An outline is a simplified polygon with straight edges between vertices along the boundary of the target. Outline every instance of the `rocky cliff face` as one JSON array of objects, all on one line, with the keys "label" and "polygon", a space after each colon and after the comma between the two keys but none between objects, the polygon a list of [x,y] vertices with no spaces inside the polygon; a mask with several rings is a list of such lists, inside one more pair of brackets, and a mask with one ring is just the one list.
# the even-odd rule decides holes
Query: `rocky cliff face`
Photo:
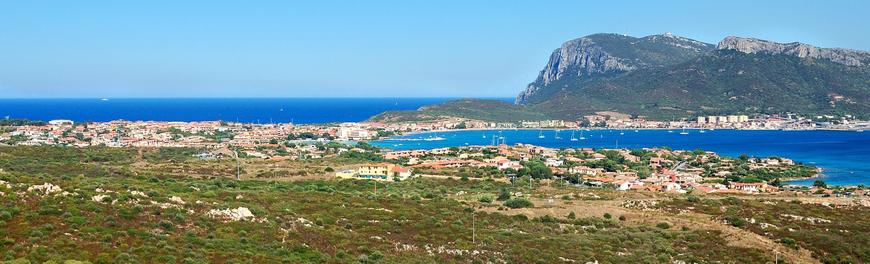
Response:
[{"label": "rocky cliff face", "polygon": [[609,54],[605,51],[590,38],[585,37],[566,42],[558,49],[552,53],[546,66],[539,74],[535,82],[529,84],[525,90],[517,97],[516,102],[519,104],[524,102],[531,96],[535,95],[541,88],[546,86],[557,80],[569,75],[579,78],[587,77],[609,72],[624,72],[632,70],[636,68],[630,60],[615,57]]},{"label": "rocky cliff face", "polygon": [[870,53],[864,51],[836,48],[821,48],[806,44],[797,42],[789,43],[780,43],[758,39],[729,36],[724,39],[718,44],[717,49],[728,49],[750,54],[760,53],[793,55],[801,58],[824,59],[830,60],[837,63],[850,66],[864,66],[870,64]]},{"label": "rocky cliff face", "polygon": [[534,82],[530,83],[516,98],[516,104],[523,104],[544,99],[547,89],[552,90],[551,84],[556,81],[565,79],[574,80],[583,80],[610,74],[618,74],[632,71],[644,67],[652,67],[666,65],[712,50],[712,45],[667,33],[639,38],[614,34],[595,34],[565,42],[551,54],[549,60]]}]

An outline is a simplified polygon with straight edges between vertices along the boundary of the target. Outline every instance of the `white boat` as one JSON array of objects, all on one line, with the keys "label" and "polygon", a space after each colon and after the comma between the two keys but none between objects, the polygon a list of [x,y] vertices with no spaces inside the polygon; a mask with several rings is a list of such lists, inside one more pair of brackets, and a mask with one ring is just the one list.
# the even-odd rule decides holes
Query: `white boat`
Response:
[{"label": "white boat", "polygon": [[579,139],[581,140],[585,140],[586,138],[583,134],[583,132],[581,132]]},{"label": "white boat", "polygon": [[445,138],[441,137],[437,137],[437,136],[435,137],[429,137],[422,140],[427,141],[436,141],[445,140]]},{"label": "white boat", "polygon": [[684,127],[682,131],[683,132],[678,133],[681,135],[687,135],[689,134],[685,129]]},{"label": "white boat", "polygon": [[578,141],[578,140],[575,136],[575,130],[572,130],[572,132],[571,136],[570,141]]},{"label": "white boat", "polygon": [[699,131],[699,133],[705,133],[706,131],[702,129],[702,130]]},{"label": "white boat", "polygon": [[668,133],[672,133],[675,131],[671,130],[668,130]]},{"label": "white boat", "polygon": [[538,138],[541,138],[542,139],[546,137],[543,135],[543,130],[540,130]]}]

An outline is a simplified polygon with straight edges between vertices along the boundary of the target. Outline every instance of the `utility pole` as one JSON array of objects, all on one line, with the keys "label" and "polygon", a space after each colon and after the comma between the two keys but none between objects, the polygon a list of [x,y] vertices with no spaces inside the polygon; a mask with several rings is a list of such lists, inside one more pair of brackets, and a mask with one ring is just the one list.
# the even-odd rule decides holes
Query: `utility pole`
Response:
[{"label": "utility pole", "polygon": [[475,211],[472,211],[472,239],[473,244],[476,244],[476,232],[475,215]]},{"label": "utility pole", "polygon": [[240,160],[238,151],[236,149],[235,154],[236,154],[237,168],[237,178],[236,176],[237,181],[240,181]]}]

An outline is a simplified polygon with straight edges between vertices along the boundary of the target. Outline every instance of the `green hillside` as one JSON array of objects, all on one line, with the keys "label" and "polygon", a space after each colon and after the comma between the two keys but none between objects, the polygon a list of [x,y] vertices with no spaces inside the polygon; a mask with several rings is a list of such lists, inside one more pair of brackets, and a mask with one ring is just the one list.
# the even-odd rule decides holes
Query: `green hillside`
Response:
[{"label": "green hillside", "polygon": [[440,104],[423,107],[417,110],[407,111],[390,111],[372,117],[369,121],[390,122],[421,121],[429,121],[444,117],[455,117],[496,122],[500,122],[524,120],[544,120],[548,117],[541,113],[522,105],[518,105],[503,101],[497,100],[471,99],[460,99],[450,101]]}]

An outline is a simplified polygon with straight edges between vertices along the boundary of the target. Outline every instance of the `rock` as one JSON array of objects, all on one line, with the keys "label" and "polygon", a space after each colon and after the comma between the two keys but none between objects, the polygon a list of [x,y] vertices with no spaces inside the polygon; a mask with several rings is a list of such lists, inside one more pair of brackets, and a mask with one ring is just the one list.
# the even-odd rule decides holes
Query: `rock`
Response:
[{"label": "rock", "polygon": [[187,203],[181,199],[182,198],[175,196],[173,196],[169,198],[170,201],[174,203],[183,205]]},{"label": "rock", "polygon": [[28,187],[27,191],[30,192],[36,192],[45,195],[62,192],[62,190],[59,186],[51,184],[52,183],[45,183],[41,185],[36,185]]},{"label": "rock", "polygon": [[797,42],[787,43],[780,43],[759,39],[729,36],[719,42],[717,49],[728,49],[750,54],[755,53],[782,54],[796,56],[800,58],[825,59],[838,63],[850,66],[862,66],[870,64],[870,52],[847,49],[835,48],[821,48],[806,44]]},{"label": "rock", "polygon": [[213,218],[225,220],[230,221],[234,221],[253,220],[254,216],[248,208],[244,207],[240,207],[233,209],[222,209],[224,210],[213,209],[206,213],[206,215]]},{"label": "rock", "polygon": [[98,195],[92,196],[92,201],[99,203],[103,203],[104,198],[109,197],[109,196],[104,194],[100,194]]}]

